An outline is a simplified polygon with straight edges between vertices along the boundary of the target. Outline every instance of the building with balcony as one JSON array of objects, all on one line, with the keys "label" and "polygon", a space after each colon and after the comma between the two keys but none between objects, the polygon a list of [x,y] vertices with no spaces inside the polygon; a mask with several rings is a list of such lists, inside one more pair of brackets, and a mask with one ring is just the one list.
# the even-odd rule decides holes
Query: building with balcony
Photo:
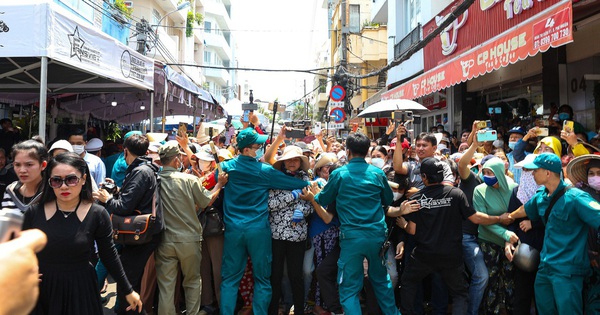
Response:
[{"label": "building with balcony", "polygon": [[[204,16],[203,29],[204,46],[203,55],[203,63],[205,66],[226,67],[235,67],[235,63],[233,35],[229,30],[231,29],[231,14],[232,6],[230,0],[203,0],[203,5],[201,11]],[[206,80],[204,87],[220,102],[224,104],[229,100],[237,97],[237,93],[235,71],[205,68],[204,73]]]},{"label": "building with balcony", "polygon": [[[332,4],[331,43],[331,66],[337,69],[344,58],[347,65],[346,71],[356,75],[368,73],[387,65],[387,41],[388,33],[385,21],[377,22],[372,19],[372,10],[373,2],[365,0],[345,0],[346,25],[342,25],[342,0]],[[358,80],[351,80],[349,87],[352,91],[346,91],[353,96],[350,100],[353,108],[358,108],[385,86],[385,75]],[[348,33],[346,47],[342,47],[342,33]]]}]

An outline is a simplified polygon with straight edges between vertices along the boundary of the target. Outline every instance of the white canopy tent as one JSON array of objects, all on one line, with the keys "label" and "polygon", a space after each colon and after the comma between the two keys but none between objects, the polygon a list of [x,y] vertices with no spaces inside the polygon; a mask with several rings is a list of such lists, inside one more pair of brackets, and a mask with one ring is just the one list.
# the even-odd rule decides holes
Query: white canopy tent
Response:
[{"label": "white canopy tent", "polygon": [[49,0],[39,1],[26,0],[13,2],[3,1],[0,5],[0,18],[7,27],[6,31],[0,33],[0,100],[14,104],[39,99],[39,136],[45,138],[47,94],[58,95],[68,93],[84,93],[91,94],[153,91],[154,87],[154,64],[153,60],[140,54],[111,37],[92,27],[86,22]]}]

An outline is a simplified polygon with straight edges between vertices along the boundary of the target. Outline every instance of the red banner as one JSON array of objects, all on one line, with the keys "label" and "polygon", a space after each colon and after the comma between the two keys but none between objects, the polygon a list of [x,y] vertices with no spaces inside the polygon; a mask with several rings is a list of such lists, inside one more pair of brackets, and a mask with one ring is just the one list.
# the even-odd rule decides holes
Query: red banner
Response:
[{"label": "red banner", "polygon": [[572,7],[571,2],[562,2],[492,39],[475,48],[469,50],[409,81],[387,92],[382,94],[382,99],[414,99],[440,90],[485,74],[517,62],[540,52],[545,52],[551,47],[558,47],[573,41],[572,28]]},{"label": "red banner", "polygon": [[[488,40],[493,38],[506,31],[525,22],[539,13],[543,12],[562,0],[476,0],[466,12],[460,16],[452,23],[437,37],[424,48],[424,70],[427,71],[466,51],[478,46]],[[456,7],[463,0],[456,0],[423,26],[423,37],[427,36],[437,28]]]}]

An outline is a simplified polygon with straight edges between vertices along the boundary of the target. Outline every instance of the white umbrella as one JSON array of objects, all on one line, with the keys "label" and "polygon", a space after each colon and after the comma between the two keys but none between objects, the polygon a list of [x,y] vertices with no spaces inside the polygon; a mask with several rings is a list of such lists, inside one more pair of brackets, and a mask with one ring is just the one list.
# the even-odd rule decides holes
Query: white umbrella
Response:
[{"label": "white umbrella", "polygon": [[414,101],[405,99],[391,99],[380,101],[369,106],[358,115],[358,117],[366,118],[387,117],[391,117],[391,113],[395,111],[428,111],[428,109],[422,105]]}]

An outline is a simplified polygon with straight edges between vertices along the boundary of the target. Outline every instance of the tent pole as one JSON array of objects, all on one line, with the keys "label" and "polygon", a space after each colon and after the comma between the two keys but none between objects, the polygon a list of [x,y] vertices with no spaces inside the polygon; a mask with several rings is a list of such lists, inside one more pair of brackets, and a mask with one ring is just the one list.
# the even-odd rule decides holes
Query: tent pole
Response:
[{"label": "tent pole", "polygon": [[150,94],[150,105],[149,103],[150,111],[150,132],[154,132],[154,127],[153,123],[154,115],[154,91],[151,91]]},{"label": "tent pole", "polygon": [[162,124],[162,133],[165,133],[165,131],[166,125],[165,127],[166,121],[166,117],[167,99],[167,95],[165,94],[163,106]]},{"label": "tent pole", "polygon": [[39,135],[45,143],[46,131],[46,114],[47,92],[47,77],[48,59],[45,55],[41,59],[41,64],[40,68],[41,72],[40,77],[40,86],[39,119]]}]

